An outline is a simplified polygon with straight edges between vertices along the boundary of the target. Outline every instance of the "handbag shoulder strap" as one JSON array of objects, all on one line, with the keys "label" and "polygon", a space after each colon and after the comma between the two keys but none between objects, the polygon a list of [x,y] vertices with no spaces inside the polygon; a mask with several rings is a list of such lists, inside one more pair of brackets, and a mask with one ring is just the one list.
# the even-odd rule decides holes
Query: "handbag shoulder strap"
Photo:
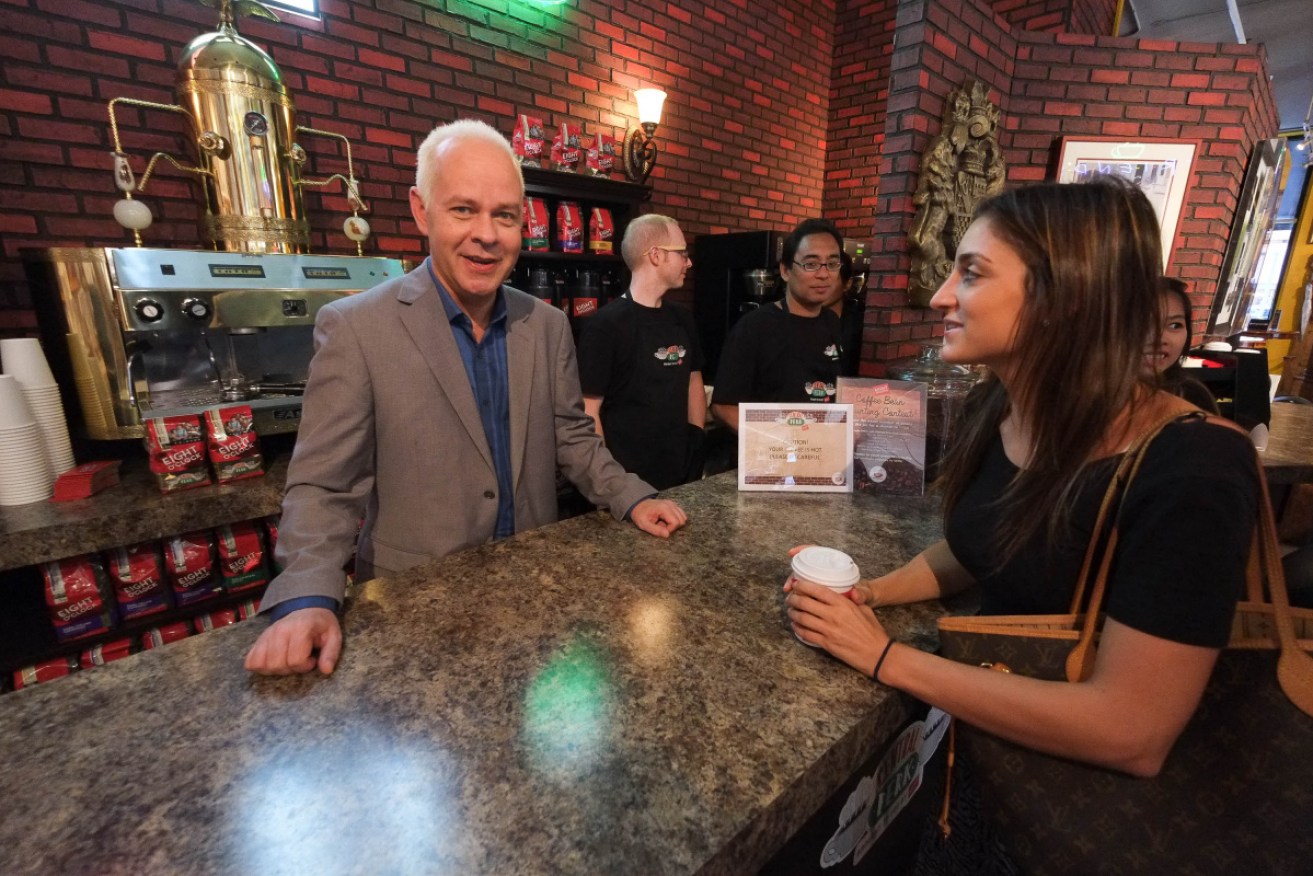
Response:
[{"label": "handbag shoulder strap", "polygon": [[[1080,638],[1068,656],[1065,675],[1072,682],[1086,679],[1093,669],[1094,655],[1094,641],[1106,588],[1108,574],[1118,541],[1118,523],[1123,503],[1131,482],[1138,472],[1153,440],[1171,423],[1198,416],[1195,412],[1187,413],[1174,412],[1154,422],[1140,434],[1123,455],[1103,497],[1079,575],[1071,609],[1072,615],[1079,615],[1084,605],[1084,616]],[[1083,603],[1086,589],[1090,592],[1088,604]]]},{"label": "handbag shoulder strap", "polygon": [[[1092,580],[1091,572],[1098,557],[1112,553],[1109,549],[1099,550],[1105,545],[1106,537],[1111,537],[1110,527],[1115,530],[1116,518],[1120,512],[1121,502],[1152,440],[1167,426],[1176,421],[1194,415],[1174,413],[1151,424],[1127,449],[1114,472],[1104,493],[1095,521],[1074,592],[1070,611],[1073,615],[1080,613],[1085,603],[1085,593]],[[1097,603],[1092,607],[1097,611]]]}]

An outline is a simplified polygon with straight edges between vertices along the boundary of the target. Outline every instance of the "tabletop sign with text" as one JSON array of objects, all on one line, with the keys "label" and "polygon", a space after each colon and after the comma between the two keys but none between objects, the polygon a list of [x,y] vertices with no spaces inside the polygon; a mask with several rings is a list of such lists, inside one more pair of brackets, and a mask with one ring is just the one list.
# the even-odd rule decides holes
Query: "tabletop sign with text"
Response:
[{"label": "tabletop sign with text", "polygon": [[805,492],[851,492],[853,488],[853,410],[850,405],[806,403],[743,403],[739,406],[739,490],[783,490]]},{"label": "tabletop sign with text", "polygon": [[922,383],[873,378],[840,378],[838,382],[838,400],[854,408],[854,486],[858,491],[896,495],[923,495],[925,486],[925,457],[927,422],[926,386]]}]

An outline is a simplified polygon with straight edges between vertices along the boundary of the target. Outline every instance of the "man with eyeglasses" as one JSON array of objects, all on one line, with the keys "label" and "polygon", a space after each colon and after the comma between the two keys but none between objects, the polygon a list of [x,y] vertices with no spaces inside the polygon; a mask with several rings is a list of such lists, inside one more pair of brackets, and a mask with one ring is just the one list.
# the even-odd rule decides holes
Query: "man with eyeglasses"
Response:
[{"label": "man with eyeglasses", "polygon": [[673,218],[650,213],[632,220],[627,227],[619,249],[632,274],[629,289],[587,321],[580,340],[579,359],[584,405],[613,456],[625,468],[660,490],[701,478],[706,402],[702,376],[702,356],[692,315],[682,307],[662,301],[667,292],[682,285],[691,263],[683,234]]},{"label": "man with eyeglasses", "polygon": [[834,225],[823,219],[804,220],[785,238],[779,270],[786,284],[786,297],[744,315],[731,330],[723,349],[715,381],[712,409],[716,417],[737,432],[739,402],[834,402],[843,348],[839,316],[825,306],[833,296],[835,280],[842,268],[842,237]]}]

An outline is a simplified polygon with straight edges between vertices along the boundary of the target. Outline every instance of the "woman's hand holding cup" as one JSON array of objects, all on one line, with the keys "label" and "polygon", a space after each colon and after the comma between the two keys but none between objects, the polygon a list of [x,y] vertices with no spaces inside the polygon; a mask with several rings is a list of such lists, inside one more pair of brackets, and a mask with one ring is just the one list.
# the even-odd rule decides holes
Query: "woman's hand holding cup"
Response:
[{"label": "woman's hand holding cup", "polygon": [[795,635],[805,644],[823,649],[869,676],[889,638],[869,607],[862,603],[869,597],[869,588],[862,594],[855,585],[859,579],[855,564],[842,552],[814,546],[803,546],[790,552],[793,557],[793,570],[784,586],[789,619]]}]

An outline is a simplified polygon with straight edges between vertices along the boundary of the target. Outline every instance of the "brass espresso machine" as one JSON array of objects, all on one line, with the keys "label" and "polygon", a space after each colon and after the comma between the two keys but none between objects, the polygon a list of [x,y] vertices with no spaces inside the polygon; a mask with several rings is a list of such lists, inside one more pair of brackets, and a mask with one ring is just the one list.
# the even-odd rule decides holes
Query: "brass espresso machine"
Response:
[{"label": "brass espresso machine", "polygon": [[[294,431],[300,418],[300,399],[313,349],[313,321],[321,306],[405,273],[400,260],[362,256],[370,232],[345,136],[296,125],[294,103],[271,56],[236,32],[236,14],[278,19],[256,0],[200,0],[219,9],[219,30],[198,36],[186,46],[177,70],[175,106],[119,97],[109,101],[115,184],[124,197],[114,207],[114,217],[134,235],[135,248],[62,248],[27,251],[23,254],[46,350],[67,352],[50,357],[69,410],[80,410],[84,435],[100,440],[142,437],[145,418],[197,412],[222,403],[250,404],[259,433]],[[160,159],[197,177],[203,209],[200,232],[211,251],[189,251],[142,247],[142,234],[152,223],[151,211],[140,199]],[[151,156],[138,183],[121,143],[115,111],[124,106],[167,111],[188,118],[194,151],[190,164],[163,152]],[[301,195],[305,186],[322,187],[341,182],[352,212],[342,228],[357,247],[357,256],[308,255],[310,232]],[[302,176],[307,154],[295,139],[301,135],[333,137],[343,144],[348,172],[313,181]]]}]

